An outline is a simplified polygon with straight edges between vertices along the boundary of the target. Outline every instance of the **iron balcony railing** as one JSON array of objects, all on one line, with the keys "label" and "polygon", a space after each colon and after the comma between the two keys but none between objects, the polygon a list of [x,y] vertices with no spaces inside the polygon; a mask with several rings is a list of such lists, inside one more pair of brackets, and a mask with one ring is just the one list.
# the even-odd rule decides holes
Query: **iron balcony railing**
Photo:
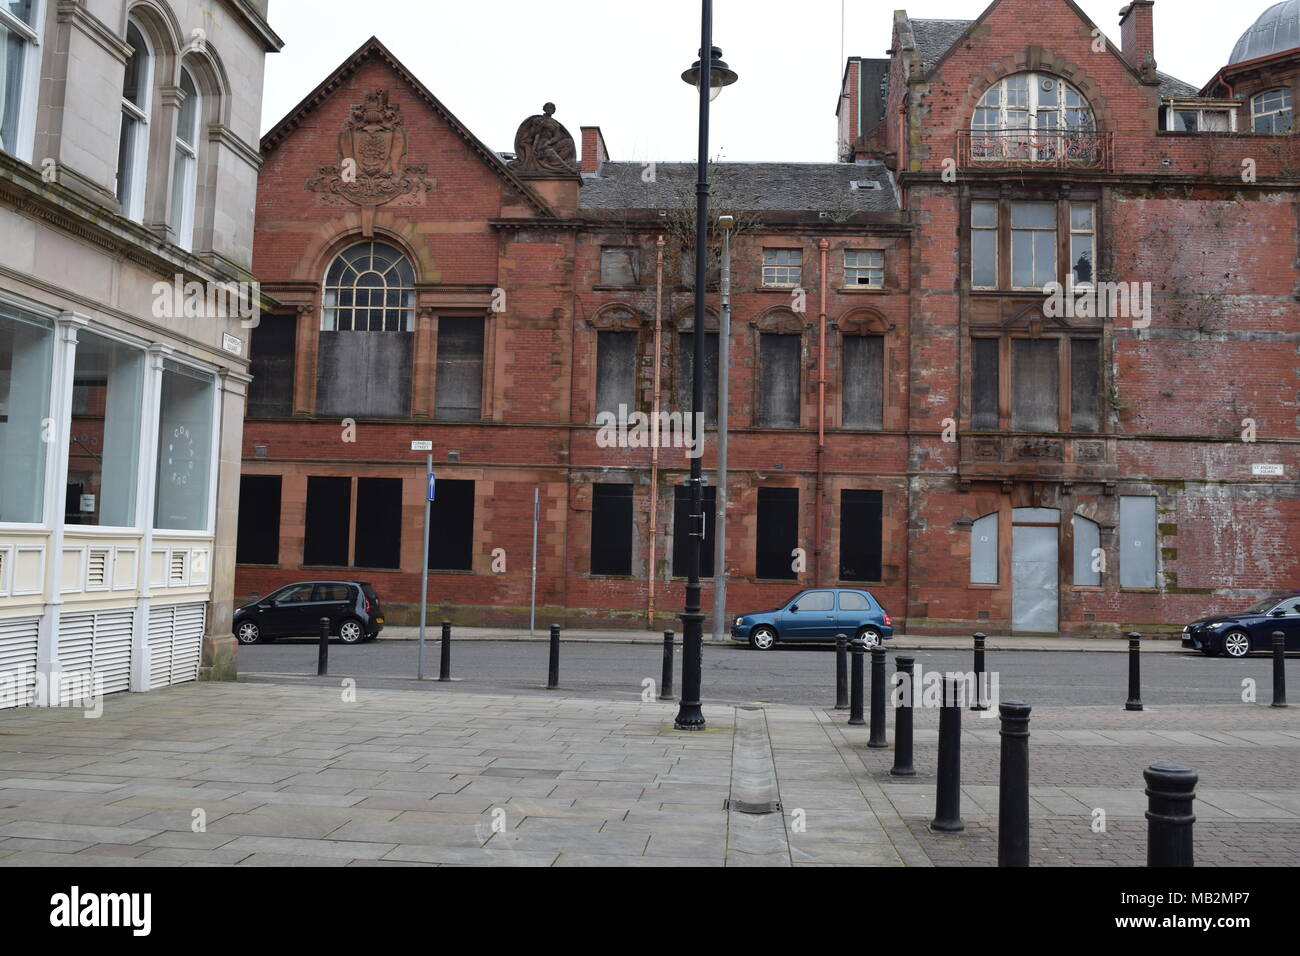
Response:
[{"label": "iron balcony railing", "polygon": [[1009,129],[981,131],[963,130],[958,132],[958,162],[964,168],[1048,167],[1053,168],[1076,168],[1109,171],[1112,165],[1114,134],[1092,130],[1045,130]]}]

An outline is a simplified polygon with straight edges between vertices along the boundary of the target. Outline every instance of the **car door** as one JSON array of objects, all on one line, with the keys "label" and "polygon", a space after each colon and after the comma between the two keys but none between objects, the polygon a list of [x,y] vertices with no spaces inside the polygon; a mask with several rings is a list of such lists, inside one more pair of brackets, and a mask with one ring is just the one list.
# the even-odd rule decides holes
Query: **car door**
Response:
[{"label": "car door", "polygon": [[[1272,632],[1281,630],[1286,636],[1285,648],[1289,651],[1300,651],[1300,597],[1287,599],[1279,603],[1259,627],[1255,642],[1255,650],[1272,650]],[[1285,612],[1280,616],[1273,616],[1279,611]]]},{"label": "car door", "polygon": [[813,590],[802,593],[788,608],[783,616],[785,624],[781,632],[782,640],[812,640],[834,638],[836,619],[834,592],[830,590]]},{"label": "car door", "polygon": [[312,617],[316,630],[312,633],[318,633],[320,617],[330,618],[330,632],[336,633],[342,620],[351,614],[354,601],[353,589],[349,585],[342,583],[321,583],[316,585],[313,598]]},{"label": "car door", "polygon": [[277,593],[270,608],[262,614],[269,623],[269,628],[263,628],[267,636],[300,636],[312,633],[310,629],[306,629],[307,611],[311,605],[314,587],[310,582],[290,586]]},{"label": "car door", "polygon": [[842,590],[838,592],[837,633],[845,633],[851,640],[860,628],[866,625],[875,623],[872,604],[869,598],[862,592],[850,590]]}]

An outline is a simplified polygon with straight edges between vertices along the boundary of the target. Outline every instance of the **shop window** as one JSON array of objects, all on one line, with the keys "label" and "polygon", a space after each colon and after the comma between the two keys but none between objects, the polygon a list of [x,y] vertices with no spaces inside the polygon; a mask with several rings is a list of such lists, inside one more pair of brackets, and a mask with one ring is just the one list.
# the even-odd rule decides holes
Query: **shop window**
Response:
[{"label": "shop window", "polygon": [[39,523],[43,520],[47,452],[50,447],[47,423],[51,389],[52,354],[54,338],[52,325],[35,316],[0,303],[0,463],[0,522]]},{"label": "shop window", "polygon": [[[145,364],[143,352],[85,331],[78,333],[75,360],[65,520],[67,524],[125,527],[134,526],[139,452],[139,438]],[[178,440],[176,435],[164,436],[170,441]]]},{"label": "shop window", "polygon": [[212,456],[213,422],[215,407],[215,377],[169,360],[164,362],[161,385],[154,528],[171,530],[206,531],[210,526],[209,503],[213,467]]}]

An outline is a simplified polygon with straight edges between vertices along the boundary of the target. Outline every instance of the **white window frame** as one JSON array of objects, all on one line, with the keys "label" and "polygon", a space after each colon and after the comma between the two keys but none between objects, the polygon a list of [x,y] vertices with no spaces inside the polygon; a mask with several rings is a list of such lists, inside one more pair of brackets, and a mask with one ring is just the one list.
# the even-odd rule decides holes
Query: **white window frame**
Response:
[{"label": "white window frame", "polygon": [[[855,249],[846,249],[844,253],[844,274],[846,288],[868,288],[879,289],[884,287],[885,271],[885,259],[883,250]],[[864,277],[869,281],[864,282],[858,281]]]},{"label": "white window frame", "polygon": [[[320,331],[414,332],[415,302],[415,285],[419,278],[415,263],[401,246],[380,236],[369,239],[359,238],[342,247],[329,261],[324,274]],[[360,246],[370,246],[373,252],[373,245],[384,245],[397,252],[411,273],[411,285],[383,285],[384,299],[382,306],[357,306],[355,295],[356,285],[331,284],[329,277],[335,265],[348,253]],[[356,328],[356,312],[360,310],[381,311],[382,328]],[[403,293],[408,304],[401,307],[387,306],[387,295],[390,291]],[[354,297],[350,305],[340,305],[336,297],[331,305],[331,296],[347,290],[353,291]],[[390,314],[396,315],[400,320],[401,328],[391,329],[386,328]],[[340,312],[348,312],[350,324],[347,329],[339,329]],[[360,270],[349,260],[344,260],[357,276],[377,270]],[[386,276],[397,268],[397,261],[378,274]]]},{"label": "white window frame", "polygon": [[[1059,245],[1060,233],[1059,210],[1055,202],[1049,201],[1024,200],[1012,202],[1009,227],[1010,231],[1010,277],[1011,288],[1015,290],[1033,290],[1042,291],[1045,285],[1059,281],[1060,261]],[[1016,284],[1016,246],[1015,237],[1017,232],[1042,233],[1050,232],[1053,238],[1052,247],[1052,272],[1046,283],[1035,283],[1023,286]],[[1051,208],[1053,212],[1053,227],[1015,226],[1015,212],[1017,206],[1043,206]],[[1037,241],[1030,246],[1034,252],[1033,273],[1038,274]]]},{"label": "white window frame", "polygon": [[[1070,245],[1068,278],[1070,289],[1086,291],[1094,289],[1098,280],[1097,273],[1098,266],[1097,259],[1097,204],[1092,202],[1071,202],[1070,207]],[[1076,237],[1089,239],[1090,249],[1090,260],[1092,267],[1092,280],[1085,282],[1077,282],[1075,276],[1076,257],[1074,253]],[[1076,209],[1087,209],[1090,213],[1090,227],[1086,229],[1076,228],[1074,224],[1074,214]]]},{"label": "white window frame", "polygon": [[763,261],[762,278],[764,287],[775,288],[799,288],[802,282],[802,248],[788,247],[768,247],[763,249]]},{"label": "white window frame", "polygon": [[[174,139],[173,167],[172,220],[177,244],[187,251],[192,251],[197,190],[197,177],[200,140],[203,126],[203,100],[202,93],[192,70],[182,65],[181,70],[182,83],[187,77],[194,92],[194,110],[191,133],[192,142],[185,142],[181,126],[184,108],[184,99],[177,113],[177,127]],[[180,210],[176,208],[178,197],[181,201]],[[183,84],[177,87],[183,91]]]},{"label": "white window frame", "polygon": [[[39,94],[45,0],[34,0],[32,8],[32,23],[28,24],[12,14],[5,6],[0,6],[0,25],[19,36],[24,41],[24,62],[20,71],[21,83],[12,155],[28,163],[34,163],[33,153]],[[0,91],[0,110],[5,96]],[[4,82],[0,78],[0,89]]]},{"label": "white window frame", "polygon": [[[971,281],[973,289],[986,290],[995,290],[999,287],[1000,265],[1000,241],[1001,211],[999,202],[995,200],[971,200]],[[993,237],[993,283],[989,285],[976,284],[975,243],[976,233],[991,233]],[[992,226],[978,226],[975,222],[975,210],[977,206],[992,207],[994,223]]]},{"label": "white window frame", "polygon": [[[121,97],[121,123],[126,123],[128,115],[136,124],[135,133],[128,147],[131,151],[129,158],[129,192],[124,196],[122,182],[115,183],[115,193],[122,204],[123,215],[136,222],[143,221],[147,183],[148,161],[150,131],[149,121],[152,108],[155,53],[146,31],[138,21],[130,19],[127,24],[136,28],[144,43],[144,59],[141,78],[142,104],[135,104],[125,97],[125,88]],[[122,168],[122,159],[119,154],[117,168]],[[121,126],[119,126],[119,151],[121,140]]]},{"label": "white window frame", "polygon": [[[1251,99],[1251,128],[1253,132],[1265,133],[1273,135],[1286,135],[1295,131],[1294,118],[1294,102],[1291,90],[1283,87],[1265,91],[1257,94]],[[1259,130],[1257,124],[1260,119],[1266,117],[1279,117],[1285,113],[1289,118],[1286,129],[1280,129]],[[1274,96],[1280,96],[1281,104],[1275,108],[1265,110],[1261,110],[1261,101]]]},{"label": "white window frame", "polygon": [[[988,88],[978,102],[972,115],[971,128],[972,140],[971,158],[978,162],[1019,158],[1028,161],[1051,160],[1065,148],[1064,141],[1070,134],[1096,133],[1095,114],[1088,99],[1076,87],[1057,76],[1038,72],[1021,72],[1006,75]],[[1026,143],[1016,146],[1025,153],[1017,158],[1009,153],[1007,133],[1024,132]],[[1061,143],[1031,145],[1030,140],[1055,133],[1062,137]],[[1002,147],[996,150],[978,142],[980,136],[992,136],[1004,139]],[[1042,101],[1051,90],[1056,91],[1056,105],[1044,105]],[[1020,79],[1025,82],[1025,90],[1018,89]],[[1054,84],[1050,90],[1043,88],[1048,83]]]},{"label": "white window frame", "polygon": [[[147,523],[150,537],[209,539],[215,536],[217,489],[220,468],[221,408],[223,379],[218,368],[201,363],[179,353],[169,352],[162,356],[155,370],[154,396],[147,412],[153,417],[156,436],[153,461],[151,462],[147,514],[142,520]],[[202,529],[177,529],[158,526],[156,519],[157,499],[157,468],[163,437],[161,431],[161,384],[167,361],[212,378],[212,399],[209,412],[211,432],[209,446],[206,524]]]}]

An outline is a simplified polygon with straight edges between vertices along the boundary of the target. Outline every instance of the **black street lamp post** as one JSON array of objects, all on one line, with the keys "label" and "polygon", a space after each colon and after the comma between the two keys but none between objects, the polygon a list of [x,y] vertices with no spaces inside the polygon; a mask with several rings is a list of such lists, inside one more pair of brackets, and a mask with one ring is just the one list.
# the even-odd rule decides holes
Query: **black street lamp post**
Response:
[{"label": "black street lamp post", "polygon": [[[703,443],[705,308],[707,277],[707,241],[710,191],[708,173],[710,104],[722,88],[736,82],[737,76],[721,59],[721,51],[712,45],[712,0],[702,0],[701,57],[681,78],[699,90],[699,123],[695,281],[692,380],[692,430],[697,442]],[[690,479],[690,539],[683,625],[682,684],[679,708],[674,725],[679,730],[704,730],[706,725],[701,706],[701,684],[703,629],[700,570],[705,521],[703,508],[702,443],[691,460]]]}]

